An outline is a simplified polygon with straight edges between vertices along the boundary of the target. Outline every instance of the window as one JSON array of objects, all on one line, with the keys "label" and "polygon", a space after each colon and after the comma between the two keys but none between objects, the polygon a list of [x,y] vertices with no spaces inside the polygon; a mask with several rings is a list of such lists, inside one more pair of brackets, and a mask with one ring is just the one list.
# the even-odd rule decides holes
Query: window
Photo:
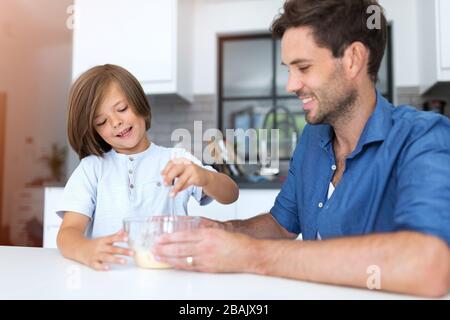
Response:
[{"label": "window", "polygon": [[[287,81],[288,73],[286,68],[281,66],[280,40],[273,40],[270,34],[253,34],[251,35],[229,36],[219,37],[219,86],[218,90],[219,100],[219,126],[222,131],[226,129],[270,129],[279,129],[279,150],[280,160],[288,160],[291,155],[305,124],[304,113],[301,107],[301,101],[293,94],[286,93],[284,87]],[[245,154],[238,154],[243,158],[247,156],[250,146],[245,145]]]},{"label": "window", "polygon": [[378,74],[379,80],[377,84],[377,88],[384,97],[391,102],[393,102],[393,76],[392,69],[393,71],[392,60],[392,28],[389,23],[388,28],[387,42],[384,56]]}]

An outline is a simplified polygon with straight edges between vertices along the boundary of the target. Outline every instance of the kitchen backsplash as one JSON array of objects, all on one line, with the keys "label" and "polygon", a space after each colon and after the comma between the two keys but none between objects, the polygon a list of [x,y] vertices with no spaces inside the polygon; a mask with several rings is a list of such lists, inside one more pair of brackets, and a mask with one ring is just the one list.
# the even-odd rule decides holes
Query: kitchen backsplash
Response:
[{"label": "kitchen backsplash", "polygon": [[432,88],[424,95],[419,95],[419,87],[397,87],[397,99],[396,104],[399,105],[406,104],[411,105],[422,111],[424,102],[430,100],[437,99],[446,101],[447,105],[445,111],[447,117],[450,117],[450,83],[439,83]]},{"label": "kitchen backsplash", "polygon": [[423,98],[422,97],[419,93],[419,88],[417,87],[398,87],[397,90],[397,98],[396,105],[403,105],[405,104],[413,106],[417,108],[418,109],[422,109]]},{"label": "kitchen backsplash", "polygon": [[217,128],[217,109],[215,95],[196,95],[192,104],[180,102],[172,102],[162,101],[152,97],[149,99],[152,110],[152,123],[149,133],[151,140],[160,145],[170,147],[176,143],[171,141],[171,134],[176,129],[183,128],[188,130],[191,134],[192,139],[197,138],[194,143],[206,144],[202,141],[202,137],[194,137],[194,121],[202,121],[202,135],[208,128]]},{"label": "kitchen backsplash", "polygon": [[[174,130],[179,128],[183,128],[190,131],[194,140],[194,121],[201,120],[203,128],[202,133],[209,128],[217,128],[217,103],[214,95],[195,95],[192,104],[180,102],[170,102],[160,99],[151,97],[150,102],[152,110],[152,126],[150,130],[150,137],[156,143],[163,146],[172,146],[175,144],[171,140],[171,135]],[[442,99],[447,101],[446,113],[450,118],[450,84],[438,84],[424,96],[419,95],[419,87],[399,87],[396,89],[397,97],[396,105],[407,104],[414,106],[421,111],[424,101],[432,99]],[[194,142],[205,144],[201,139]]]}]

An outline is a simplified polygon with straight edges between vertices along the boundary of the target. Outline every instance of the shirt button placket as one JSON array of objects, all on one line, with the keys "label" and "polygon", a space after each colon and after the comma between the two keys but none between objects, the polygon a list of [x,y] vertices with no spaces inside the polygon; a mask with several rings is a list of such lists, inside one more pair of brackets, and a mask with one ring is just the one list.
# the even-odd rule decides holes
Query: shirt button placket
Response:
[{"label": "shirt button placket", "polygon": [[133,175],[134,171],[133,164],[134,158],[130,156],[128,159],[129,159],[128,164],[128,171],[129,183],[129,187],[130,199],[133,200],[134,198],[135,192],[134,177]]}]

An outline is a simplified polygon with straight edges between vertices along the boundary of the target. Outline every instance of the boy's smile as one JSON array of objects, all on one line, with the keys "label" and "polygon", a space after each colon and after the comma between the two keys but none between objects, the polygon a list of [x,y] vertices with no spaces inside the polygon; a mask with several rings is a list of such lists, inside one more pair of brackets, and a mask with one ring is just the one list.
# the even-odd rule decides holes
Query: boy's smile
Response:
[{"label": "boy's smile", "polygon": [[122,131],[118,134],[115,136],[121,138],[125,138],[129,137],[132,133],[133,126],[132,128],[132,126]]}]

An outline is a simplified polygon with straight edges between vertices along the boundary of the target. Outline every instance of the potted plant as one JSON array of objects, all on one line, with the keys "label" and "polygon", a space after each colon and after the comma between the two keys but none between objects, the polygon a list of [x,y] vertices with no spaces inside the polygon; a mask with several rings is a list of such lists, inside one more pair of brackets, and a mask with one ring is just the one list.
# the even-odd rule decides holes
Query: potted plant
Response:
[{"label": "potted plant", "polygon": [[52,146],[50,154],[41,157],[41,161],[44,161],[48,167],[51,173],[51,180],[58,183],[62,183],[65,177],[64,172],[64,168],[66,160],[67,148],[64,146],[60,147],[55,142]]}]

